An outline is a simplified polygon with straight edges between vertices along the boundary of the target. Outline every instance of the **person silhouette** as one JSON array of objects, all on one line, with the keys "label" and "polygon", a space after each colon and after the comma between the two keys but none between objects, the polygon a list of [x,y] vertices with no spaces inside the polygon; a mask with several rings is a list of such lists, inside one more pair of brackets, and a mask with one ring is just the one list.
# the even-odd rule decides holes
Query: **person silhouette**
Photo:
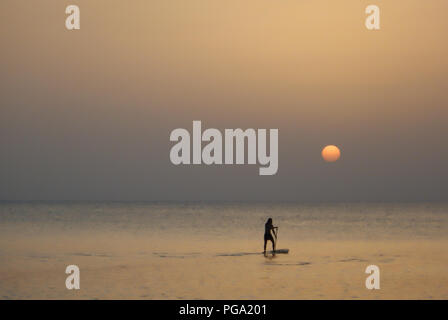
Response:
[{"label": "person silhouette", "polygon": [[272,232],[277,239],[276,229],[278,229],[278,227],[274,227],[273,224],[272,218],[269,218],[266,223],[265,225],[264,242],[264,250],[263,252],[266,256],[266,249],[267,241],[272,241],[273,255],[275,255],[275,241],[272,235]]}]

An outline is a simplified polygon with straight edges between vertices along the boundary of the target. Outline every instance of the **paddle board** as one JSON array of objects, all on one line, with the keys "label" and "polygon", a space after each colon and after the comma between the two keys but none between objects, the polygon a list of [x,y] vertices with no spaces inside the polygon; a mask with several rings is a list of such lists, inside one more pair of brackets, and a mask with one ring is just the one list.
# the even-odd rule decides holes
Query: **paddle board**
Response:
[{"label": "paddle board", "polygon": [[267,251],[268,254],[274,254],[272,253],[279,254],[287,254],[289,253],[289,249],[278,249],[273,252],[274,251]]}]

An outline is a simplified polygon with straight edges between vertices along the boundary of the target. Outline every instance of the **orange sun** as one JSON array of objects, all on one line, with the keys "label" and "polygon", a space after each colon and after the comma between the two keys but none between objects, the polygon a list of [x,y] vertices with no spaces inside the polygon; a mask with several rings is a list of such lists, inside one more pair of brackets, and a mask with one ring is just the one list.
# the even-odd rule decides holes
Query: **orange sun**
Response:
[{"label": "orange sun", "polygon": [[337,146],[331,145],[326,145],[328,146],[324,147],[321,153],[324,160],[328,162],[333,162],[337,161],[340,157],[341,153],[339,148]]}]

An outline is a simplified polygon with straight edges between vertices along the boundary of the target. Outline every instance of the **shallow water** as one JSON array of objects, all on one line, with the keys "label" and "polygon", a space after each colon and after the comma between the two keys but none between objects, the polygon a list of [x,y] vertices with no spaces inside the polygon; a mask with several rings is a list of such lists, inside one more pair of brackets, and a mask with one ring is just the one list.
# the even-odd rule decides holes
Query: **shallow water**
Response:
[{"label": "shallow water", "polygon": [[[213,204],[165,203],[0,203],[0,297],[5,299],[28,298],[81,298],[85,299],[122,298],[153,299],[204,298],[256,299],[357,298],[415,298],[424,299],[448,297],[448,275],[444,275],[448,262],[448,204],[353,203],[341,204],[279,204],[217,203]],[[279,228],[278,248],[290,248],[289,254],[262,256],[264,224],[269,216]],[[382,289],[373,292],[364,288],[365,268],[370,264],[378,264],[382,273]],[[71,292],[65,288],[65,266],[76,263],[81,269],[81,290]]]}]

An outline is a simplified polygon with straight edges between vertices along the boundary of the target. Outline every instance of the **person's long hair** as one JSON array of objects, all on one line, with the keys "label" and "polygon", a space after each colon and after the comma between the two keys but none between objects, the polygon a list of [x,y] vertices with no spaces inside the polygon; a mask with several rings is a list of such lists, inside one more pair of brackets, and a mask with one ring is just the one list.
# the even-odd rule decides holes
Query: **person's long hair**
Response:
[{"label": "person's long hair", "polygon": [[272,224],[272,218],[270,218],[267,220],[267,224],[273,225]]}]

